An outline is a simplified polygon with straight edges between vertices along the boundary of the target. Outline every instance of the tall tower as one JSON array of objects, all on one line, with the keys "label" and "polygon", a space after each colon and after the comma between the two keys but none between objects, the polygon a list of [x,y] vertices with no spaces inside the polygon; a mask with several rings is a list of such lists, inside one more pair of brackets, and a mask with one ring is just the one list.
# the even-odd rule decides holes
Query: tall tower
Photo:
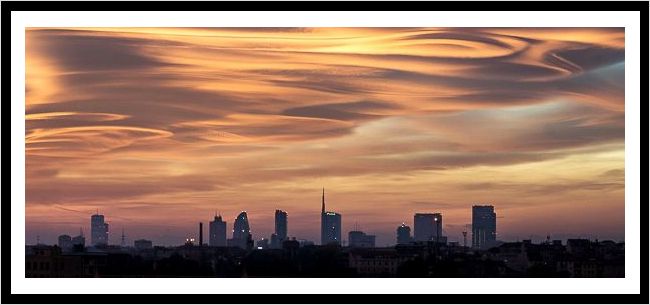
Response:
[{"label": "tall tower", "polygon": [[322,198],[321,221],[321,245],[324,245],[332,243],[336,243],[341,244],[341,214],[333,212],[327,212],[325,208],[325,200],[324,187],[323,189]]},{"label": "tall tower", "polygon": [[233,241],[237,247],[238,246],[243,249],[249,249],[249,242],[252,237],[250,233],[250,228],[246,211],[242,211],[237,217],[234,222],[233,237]]},{"label": "tall tower", "polygon": [[287,212],[280,210],[276,210],[275,213],[275,233],[277,237],[280,244],[282,244],[283,241],[287,239],[288,216]]},{"label": "tall tower", "polygon": [[107,245],[108,241],[109,225],[105,221],[104,215],[99,214],[91,215],[91,243],[93,246],[102,245]]},{"label": "tall tower", "polygon": [[472,208],[472,248],[484,249],[493,246],[496,239],[496,214],[494,211],[494,207],[490,205],[474,205]]}]

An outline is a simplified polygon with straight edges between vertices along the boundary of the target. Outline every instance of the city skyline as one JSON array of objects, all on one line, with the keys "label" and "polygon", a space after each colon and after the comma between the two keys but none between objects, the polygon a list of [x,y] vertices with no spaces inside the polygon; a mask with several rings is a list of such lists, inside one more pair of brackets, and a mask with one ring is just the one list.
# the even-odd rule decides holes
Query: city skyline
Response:
[{"label": "city skyline", "polygon": [[[269,239],[263,237],[254,242],[248,222],[247,212],[243,211],[237,216],[231,238],[225,244],[217,245],[212,239],[227,240],[220,214],[215,216],[210,229],[210,244],[203,243],[203,222],[199,222],[198,241],[190,235],[182,245],[167,247],[154,244],[151,240],[143,239],[133,240],[133,246],[126,246],[123,230],[119,246],[105,243],[108,225],[104,221],[104,214],[91,215],[91,225],[100,229],[94,232],[92,245],[85,246],[83,233],[73,238],[66,234],[59,236],[57,245],[26,245],[25,277],[120,277],[124,276],[165,277],[288,277],[331,277],[585,277],[624,277],[625,243],[608,240],[573,239],[561,240],[547,236],[545,241],[537,243],[529,239],[514,242],[497,239],[497,217],[493,205],[472,205],[471,244],[447,241],[447,236],[440,235],[443,213],[414,213],[414,235],[410,236],[410,228],[403,223],[396,230],[396,244],[383,246],[376,245],[376,236],[359,230],[356,224],[354,231],[349,231],[347,242],[341,238],[341,214],[325,210],[325,193],[323,189],[321,212],[321,245],[315,245],[313,241],[299,240],[287,236],[288,212],[275,210],[275,231]],[[222,223],[213,230],[212,225]]]},{"label": "city skyline", "polygon": [[[237,247],[245,250],[262,249],[258,243],[264,243],[263,249],[281,249],[284,241],[294,240],[320,246],[336,244],[345,247],[378,248],[395,246],[401,244],[423,243],[430,242],[467,247],[478,250],[484,250],[495,247],[503,243],[516,242],[521,241],[517,236],[517,240],[499,239],[497,228],[497,216],[494,205],[475,205],[471,206],[472,222],[466,225],[462,233],[463,237],[462,241],[446,235],[446,231],[441,231],[442,225],[443,213],[415,213],[413,219],[414,230],[412,236],[410,227],[404,221],[396,228],[393,242],[380,245],[375,244],[376,236],[360,230],[358,223],[354,223],[354,228],[347,232],[348,239],[343,238],[341,214],[325,210],[325,190],[323,189],[321,205],[321,230],[320,243],[288,234],[288,212],[280,210],[275,210],[275,231],[269,236],[253,236],[248,220],[247,211],[241,211],[234,220],[232,231],[227,230],[227,223],[220,213],[215,213],[213,221],[209,221],[207,240],[203,239],[204,233],[203,222],[199,221],[199,230],[193,234],[186,235],[181,245],[189,245],[219,247]],[[91,242],[86,246],[93,247],[118,246],[109,240],[108,224],[105,220],[105,216],[96,211],[91,217],[90,225],[91,229]],[[57,236],[57,244],[62,248],[70,248],[76,244],[85,245],[83,228],[80,228],[79,234],[73,238],[65,232]],[[522,240],[545,242],[567,240],[572,238],[558,238],[549,233],[545,237],[537,236],[537,240],[531,236]],[[158,246],[179,246],[179,244],[160,244],[144,237],[132,240],[138,249],[137,242],[143,242]],[[126,247],[125,234],[123,228],[120,237],[120,247]],[[36,245],[47,245],[47,243],[41,243],[39,235]],[[587,236],[598,242],[599,237]],[[334,221],[326,219],[335,215]],[[582,235],[577,239],[584,239]],[[466,241],[469,235],[470,241]]]},{"label": "city skyline", "polygon": [[217,210],[223,216],[230,233],[237,214],[245,210],[255,240],[275,233],[274,210],[289,212],[288,235],[319,242],[319,189],[328,188],[328,209],[342,214],[342,238],[358,224],[360,231],[376,236],[377,246],[395,242],[395,230],[403,221],[414,230],[413,214],[443,212],[443,233],[452,241],[462,241],[461,233],[472,220],[471,206],[485,203],[498,207],[498,234],[504,240],[556,238],[594,237],[625,241],[624,228],[624,28],[53,28],[31,28],[26,31],[26,244],[38,239],[53,245],[60,234],[76,235],[82,226],[89,243],[91,230],[85,217],[98,210],[107,217],[112,232],[108,242],[118,245],[122,228],[130,240],[151,239],[162,245],[174,245],[195,232],[199,221],[208,224]]}]

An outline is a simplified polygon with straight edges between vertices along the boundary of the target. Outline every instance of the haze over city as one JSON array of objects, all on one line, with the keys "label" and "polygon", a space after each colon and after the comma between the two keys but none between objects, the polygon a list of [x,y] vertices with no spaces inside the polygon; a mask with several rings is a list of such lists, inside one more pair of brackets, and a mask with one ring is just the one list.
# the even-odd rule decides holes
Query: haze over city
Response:
[{"label": "haze over city", "polygon": [[624,241],[624,28],[46,28],[32,28],[26,31],[26,243],[43,242],[54,245],[58,235],[89,231],[89,216],[99,211],[110,224],[109,242],[118,244],[122,228],[130,241],[145,237],[160,245],[177,245],[196,233],[198,222],[208,223],[217,212],[223,216],[230,233],[236,215],[246,210],[253,239],[268,238],[274,230],[274,210],[279,209],[288,212],[288,236],[320,241],[321,189],[327,189],[327,209],[341,214],[343,235],[356,228],[377,236],[377,245],[395,244],[395,229],[404,222],[412,227],[414,213],[443,213],[445,237],[459,242],[471,219],[472,205],[494,205],[498,216],[498,239],[505,240],[586,237]]}]

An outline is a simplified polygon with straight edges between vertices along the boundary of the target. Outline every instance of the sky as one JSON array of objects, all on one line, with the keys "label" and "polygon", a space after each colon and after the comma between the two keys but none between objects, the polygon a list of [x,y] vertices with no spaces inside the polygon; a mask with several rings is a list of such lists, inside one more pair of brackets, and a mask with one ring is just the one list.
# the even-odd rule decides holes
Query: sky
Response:
[{"label": "sky", "polygon": [[355,228],[377,236],[378,247],[395,243],[395,229],[402,223],[413,226],[413,213],[438,212],[443,214],[443,231],[450,241],[460,241],[471,220],[471,205],[492,204],[497,214],[497,232],[499,240],[586,238],[624,240],[624,28],[29,28],[26,32],[26,243],[55,243],[59,234],[77,235],[80,229],[89,237],[90,214],[100,211],[110,225],[109,243],[118,244],[123,229],[128,243],[144,237],[159,245],[178,245],[198,234],[198,222],[209,223],[217,212],[226,219],[229,231],[238,212],[247,211],[254,240],[270,237],[275,209],[288,211],[289,236],[319,242],[321,190],[325,188],[327,209],[342,214],[344,238]]}]

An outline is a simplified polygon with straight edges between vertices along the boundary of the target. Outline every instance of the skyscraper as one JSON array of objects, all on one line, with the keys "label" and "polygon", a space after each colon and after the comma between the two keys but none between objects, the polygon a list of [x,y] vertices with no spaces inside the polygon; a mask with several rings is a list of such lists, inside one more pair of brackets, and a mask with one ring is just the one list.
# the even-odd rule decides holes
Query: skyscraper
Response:
[{"label": "skyscraper", "polygon": [[472,247],[482,249],[489,247],[496,241],[496,214],[494,211],[494,207],[490,205],[474,205],[472,208]]},{"label": "skyscraper", "polygon": [[414,241],[437,241],[441,238],[443,233],[442,228],[442,215],[439,213],[416,213],[414,216]]},{"label": "skyscraper", "polygon": [[323,188],[322,198],[321,221],[321,245],[324,245],[332,243],[336,243],[341,244],[341,214],[333,212],[326,212],[325,205],[325,194]]},{"label": "skyscraper", "polygon": [[287,227],[288,223],[287,218],[287,212],[280,210],[276,210],[275,213],[275,233],[277,237],[280,244],[287,238]]},{"label": "skyscraper", "polygon": [[216,247],[223,247],[227,246],[226,237],[226,222],[221,219],[223,218],[219,215],[215,215],[213,221],[209,222],[209,246]]},{"label": "skyscraper", "polygon": [[242,211],[235,220],[234,224],[233,235],[233,245],[239,247],[243,249],[248,249],[253,246],[248,244],[252,241],[252,237],[250,233],[250,229],[247,215],[246,211]]},{"label": "skyscraper", "polygon": [[411,232],[411,228],[403,223],[396,229],[397,235],[397,244],[407,244],[411,242],[412,241]]},{"label": "skyscraper", "polygon": [[91,243],[93,246],[104,245],[108,245],[108,239],[109,227],[108,223],[105,223],[104,219],[104,215],[96,214],[91,216]]}]

